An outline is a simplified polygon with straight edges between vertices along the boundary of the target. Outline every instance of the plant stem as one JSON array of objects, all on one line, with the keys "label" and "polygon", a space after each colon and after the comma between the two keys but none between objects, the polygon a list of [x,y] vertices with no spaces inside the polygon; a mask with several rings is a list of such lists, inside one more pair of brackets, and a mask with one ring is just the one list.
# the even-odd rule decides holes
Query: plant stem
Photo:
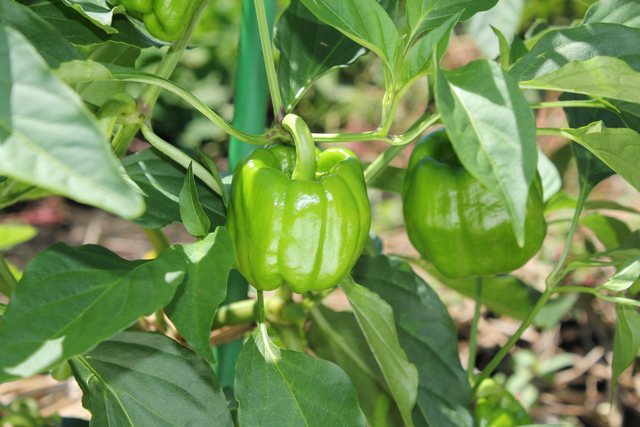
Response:
[{"label": "plant stem", "polygon": [[143,231],[151,244],[156,255],[157,256],[162,252],[171,246],[169,241],[162,229],[155,229],[140,227]]},{"label": "plant stem", "polygon": [[580,193],[570,228],[563,251],[560,259],[546,280],[547,289],[551,288],[557,284],[557,277],[563,266],[567,258],[578,224],[580,216],[587,198],[590,192],[590,188],[586,184],[581,186]]},{"label": "plant stem", "polygon": [[119,159],[120,158],[124,157],[129,146],[132,140],[135,136],[140,128],[140,124],[123,124],[120,128],[116,134],[112,142],[113,151]]},{"label": "plant stem", "polygon": [[3,256],[0,255],[0,275],[5,281],[10,291],[6,296],[10,297],[15,288],[17,284],[17,280],[11,271]]},{"label": "plant stem", "polygon": [[277,122],[278,123],[283,119],[285,113],[278,84],[272,47],[272,42],[264,2],[263,0],[255,0],[255,5],[259,29],[262,48],[269,87],[273,107]]},{"label": "plant stem", "polygon": [[248,299],[222,306],[218,309],[214,318],[212,326],[212,330],[220,328],[224,326],[229,326],[256,321],[258,318],[258,302],[252,299]]},{"label": "plant stem", "polygon": [[600,294],[596,289],[586,287],[578,286],[562,286],[553,288],[553,293],[570,292],[579,292],[591,294],[599,299],[620,304],[629,305],[633,306],[640,307],[640,301],[635,300],[627,298],[609,296]]},{"label": "plant stem", "polygon": [[482,277],[478,276],[476,279],[476,295],[474,316],[471,327],[469,342],[469,355],[467,372],[470,383],[471,383],[473,379],[476,360],[477,340],[478,327],[481,314],[482,298]]},{"label": "plant stem", "polygon": [[603,104],[597,100],[593,99],[591,100],[578,100],[556,101],[549,102],[533,103],[528,106],[533,109],[551,108],[558,107],[576,107],[597,108],[610,109],[609,107]]},{"label": "plant stem", "polygon": [[542,295],[532,310],[517,331],[499,351],[498,353],[491,361],[479,376],[472,390],[472,399],[476,393],[480,385],[493,371],[499,364],[506,355],[533,321],[538,313],[546,303],[553,293],[552,289],[547,289]]},{"label": "plant stem", "polygon": [[316,163],[315,144],[310,131],[306,123],[298,116],[291,114],[287,114],[282,121],[282,126],[291,134],[295,143],[296,151],[296,165],[291,177],[292,180],[316,181],[316,171],[317,167]]},{"label": "plant stem", "polygon": [[304,343],[301,337],[297,326],[293,325],[276,325],[272,325],[279,335],[283,342],[285,349],[304,353]]},{"label": "plant stem", "polygon": [[258,319],[259,323],[264,324],[266,321],[265,310],[265,306],[263,293],[264,292],[259,290],[258,292],[257,290],[258,298],[257,304],[258,306]]}]

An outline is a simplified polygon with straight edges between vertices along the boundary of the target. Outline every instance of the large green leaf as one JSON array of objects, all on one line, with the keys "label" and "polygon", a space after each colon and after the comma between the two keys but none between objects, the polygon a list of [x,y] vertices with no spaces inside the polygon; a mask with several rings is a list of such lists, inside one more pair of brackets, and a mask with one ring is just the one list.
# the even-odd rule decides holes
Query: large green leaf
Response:
[{"label": "large green leaf", "polygon": [[126,261],[104,247],[92,245],[70,247],[62,243],[57,243],[34,258],[28,265],[13,294],[0,330],[0,382],[36,374],[51,368],[73,356],[88,351],[100,342],[113,336],[135,322],[141,316],[149,315],[170,302],[177,287],[184,279],[188,262],[181,246],[173,247],[161,253],[159,257],[150,261]]},{"label": "large green leaf", "polygon": [[595,3],[588,9],[581,24],[587,24],[597,22],[616,23],[636,28],[640,28],[640,1],[636,0],[600,0]]},{"label": "large green leaf", "polygon": [[356,390],[346,374],[333,363],[298,352],[282,350],[275,346],[268,337],[265,324],[260,324],[257,330],[252,333],[238,356],[236,367],[234,391],[239,404],[238,419],[240,425],[253,426],[289,426],[293,427],[360,426],[364,427],[366,422],[358,403]]},{"label": "large green leaf", "polygon": [[[310,347],[317,356],[335,363],[343,369],[349,376],[357,391],[359,403],[371,427],[386,426],[397,426],[402,425],[402,419],[397,407],[389,394],[388,386],[353,313],[349,312],[335,312],[323,306],[319,306],[311,311],[312,320],[307,335],[307,339]],[[388,410],[382,410],[386,402]]]},{"label": "large green leaf", "polygon": [[[476,45],[486,58],[491,59],[496,58],[500,52],[500,47],[498,39],[491,27],[498,29],[501,34],[504,34],[505,40],[508,44],[512,42],[516,33],[518,33],[525,5],[525,0],[499,0],[496,6],[487,11],[478,13],[469,19],[466,25],[467,32],[474,37]],[[509,56],[507,51],[507,55],[501,55],[501,59]]]},{"label": "large green leaf", "polygon": [[300,0],[308,9],[321,20],[338,30],[359,44],[376,53],[387,65],[391,69],[394,63],[399,39],[395,24],[383,6],[375,0]]},{"label": "large green leaf", "polygon": [[[128,175],[143,195],[147,206],[146,212],[140,217],[132,221],[138,225],[149,228],[161,228],[173,223],[181,221],[179,207],[179,196],[185,176],[185,169],[155,148],[151,148],[122,159],[122,164]],[[225,223],[226,213],[222,199],[200,180],[196,176],[196,185],[198,192],[198,197],[210,221],[210,231]]]},{"label": "large green leaf", "polygon": [[463,10],[461,20],[465,21],[478,12],[489,10],[497,4],[499,0],[407,0],[406,13],[407,25],[410,31],[409,41],[413,41],[419,34],[428,29],[436,27],[440,25],[449,17]]},{"label": "large green leaf", "polygon": [[191,245],[184,246],[184,253],[189,261],[186,278],[178,288],[170,304],[165,307],[165,312],[180,333],[195,351],[210,362],[216,363],[211,347],[210,341],[211,327],[216,310],[226,297],[227,278],[235,260],[235,253],[232,239],[226,228],[218,227],[215,232]]},{"label": "large green leaf", "polygon": [[565,29],[549,31],[538,41],[528,54],[523,57],[509,72],[520,81],[528,81],[536,79],[556,71],[572,61],[585,62],[597,56],[605,56],[616,57],[626,62],[636,71],[640,71],[640,53],[637,48],[640,43],[640,29],[632,28],[617,24],[603,23],[596,23]]},{"label": "large green leaf", "polygon": [[413,426],[411,414],[416,403],[418,387],[418,372],[415,365],[409,362],[405,350],[400,346],[392,307],[374,292],[356,283],[349,275],[339,284],[349,300],[362,331],[368,342],[401,413],[404,423],[408,426]]},{"label": "large green leaf", "polygon": [[124,16],[120,14],[115,15],[111,23],[111,28],[116,30],[117,34],[109,34],[96,26],[79,13],[64,4],[62,0],[20,0],[20,2],[29,8],[47,22],[54,26],[65,39],[74,44],[84,46],[89,46],[103,43],[109,41],[126,44],[140,48],[156,47],[168,44],[152,37]]},{"label": "large green leaf", "polygon": [[614,348],[612,366],[611,400],[613,398],[614,392],[620,375],[633,363],[640,349],[640,316],[634,306],[622,304],[617,304],[617,317],[616,328],[614,338]]},{"label": "large green leaf", "polygon": [[438,71],[436,82],[436,101],[448,134],[459,159],[466,169],[481,182],[503,202],[509,214],[516,237],[519,242],[524,242],[524,227],[527,199],[537,166],[536,127],[529,105],[514,79],[497,64],[489,61],[476,61],[452,71]]},{"label": "large green leaf", "polygon": [[466,373],[460,364],[457,345],[457,329],[445,306],[434,291],[420,278],[412,270],[406,262],[380,255],[375,257],[361,257],[353,271],[354,280],[371,291],[379,295],[392,307],[400,344],[407,354],[409,361],[417,366],[419,379],[418,398],[412,416],[415,426],[461,427],[474,425],[474,417],[470,406],[471,392]]},{"label": "large green leaf", "polygon": [[[62,62],[74,60],[81,60],[86,58],[83,54],[60,34],[52,24],[46,21],[28,8],[12,0],[0,0],[0,25],[7,25],[21,32],[36,48],[51,67],[58,67]],[[0,63],[8,67],[11,64],[3,58]]]},{"label": "large green leaf", "polygon": [[208,234],[210,226],[210,221],[205,212],[200,202],[193,172],[193,163],[190,163],[181,189],[179,195],[179,206],[180,216],[183,224],[189,233],[196,237],[202,237]]},{"label": "large green leaf", "polygon": [[42,187],[80,202],[100,207],[127,218],[135,218],[145,212],[142,198],[120,175],[118,162],[94,117],[85,107],[77,94],[53,75],[36,51],[21,34],[11,28],[0,26],[0,63],[10,64],[8,69],[3,67],[0,80],[8,81],[10,91],[8,95],[11,103],[9,114],[2,112],[7,106],[0,107],[0,127],[11,134],[0,146],[0,175],[5,175]]},{"label": "large green leaf", "polygon": [[76,356],[69,361],[75,376],[84,393],[83,405],[92,412],[91,426],[102,427],[169,426],[207,426],[234,427],[220,383],[207,363],[190,350],[170,338],[158,333],[138,331],[125,331],[113,338],[100,344],[85,356]]}]

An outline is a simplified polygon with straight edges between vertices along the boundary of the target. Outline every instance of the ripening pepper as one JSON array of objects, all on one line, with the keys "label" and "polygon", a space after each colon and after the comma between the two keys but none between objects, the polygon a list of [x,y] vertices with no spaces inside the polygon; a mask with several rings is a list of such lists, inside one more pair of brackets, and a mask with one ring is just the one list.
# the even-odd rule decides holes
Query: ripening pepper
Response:
[{"label": "ripening pepper", "polygon": [[258,148],[243,158],[234,171],[227,217],[227,226],[234,240],[236,252],[236,267],[257,290],[274,290],[286,281],[295,292],[321,291],[336,285],[353,267],[364,247],[370,228],[371,214],[361,162],[353,152],[340,148],[330,148],[322,152],[315,148],[311,134],[306,124],[296,116],[287,115],[282,124],[293,136],[295,147],[275,145],[268,149]]},{"label": "ripening pepper", "polygon": [[192,20],[194,15],[198,10],[203,0],[116,0],[118,4],[123,5],[128,12],[137,12],[142,15],[142,19],[145,25],[150,34],[159,39],[166,41],[172,41],[180,37],[186,31]]},{"label": "ripening pepper", "polygon": [[548,228],[544,219],[541,182],[537,174],[530,188],[526,207],[524,247],[518,245],[506,207],[494,194],[464,168],[460,162],[445,131],[440,129],[424,137],[416,146],[411,155],[402,191],[404,217],[409,238],[414,247],[444,275],[454,279],[475,276],[486,276],[509,272],[522,266],[539,251]]}]

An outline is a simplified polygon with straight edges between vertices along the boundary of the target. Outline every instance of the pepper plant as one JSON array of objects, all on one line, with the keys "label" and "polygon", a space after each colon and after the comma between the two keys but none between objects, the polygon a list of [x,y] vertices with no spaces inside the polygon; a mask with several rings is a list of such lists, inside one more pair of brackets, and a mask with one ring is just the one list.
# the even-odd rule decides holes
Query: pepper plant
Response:
[{"label": "pepper plant", "polygon": [[[91,426],[284,426],[512,426],[532,422],[521,405],[489,376],[545,306],[569,293],[587,293],[616,305],[618,314],[612,369],[612,391],[620,374],[632,363],[640,347],[638,301],[626,294],[640,273],[639,231],[629,231],[619,240],[602,238],[605,248],[579,260],[570,255],[577,225],[590,226],[583,210],[615,209],[635,213],[632,208],[588,198],[596,184],[616,173],[640,191],[640,56],[640,3],[629,0],[599,0],[582,19],[565,28],[538,25],[524,39],[493,29],[500,50],[496,60],[477,60],[451,71],[440,65],[455,26],[497,6],[498,0],[406,0],[399,15],[398,0],[291,0],[272,29],[263,0],[255,0],[255,14],[243,13],[243,29],[257,28],[275,121],[250,132],[241,118],[229,124],[194,95],[170,80],[205,9],[216,2],[165,0],[0,0],[0,207],[54,193],[110,212],[142,227],[155,249],[153,259],[127,261],[102,246],[56,244],[38,254],[21,273],[0,257],[0,290],[10,301],[0,307],[0,382],[51,372],[62,378],[70,370],[84,392],[83,405],[92,413]],[[352,64],[364,54],[379,56],[384,85],[378,128],[358,133],[312,133],[295,108],[307,89],[325,74]],[[162,89],[180,97],[233,138],[256,147],[231,174],[221,174],[207,155],[192,157],[153,133],[153,111]],[[381,254],[380,242],[370,230],[370,210],[365,186],[403,194],[407,233],[423,258],[409,259]],[[564,249],[541,292],[508,274],[535,255],[548,229],[542,216],[562,209],[574,210]],[[459,358],[456,326],[437,294],[409,265],[424,269],[450,287],[477,299],[466,373]],[[475,375],[476,338],[481,304],[522,321],[521,326],[485,368]],[[550,161],[535,147],[538,134],[570,139],[579,174],[579,198],[558,193],[561,178]],[[422,78],[430,82],[434,102],[414,124],[400,134],[389,133],[404,95]],[[211,330],[256,321],[236,360],[210,344]],[[365,168],[351,151],[337,147],[320,152],[313,144],[383,141],[390,147]],[[600,287],[563,286],[563,278],[574,269],[613,266],[618,271]],[[534,110],[564,107],[569,128],[536,128]],[[418,145],[407,170],[388,165],[400,152],[438,123],[445,128]],[[134,69],[139,50],[167,47],[155,74]],[[161,228],[178,221],[197,239],[191,245],[170,245]],[[238,291],[235,268],[257,289],[257,297],[232,302],[227,296]],[[335,312],[321,302],[340,287],[352,310]],[[154,148],[126,156],[132,137],[140,133]],[[187,345],[144,327],[153,313],[158,331],[174,328]],[[2,247],[16,243],[24,229],[7,231]],[[539,101],[541,91],[564,91],[558,101]],[[138,96],[127,92],[128,81],[145,85]],[[231,369],[234,380],[216,378]]]}]

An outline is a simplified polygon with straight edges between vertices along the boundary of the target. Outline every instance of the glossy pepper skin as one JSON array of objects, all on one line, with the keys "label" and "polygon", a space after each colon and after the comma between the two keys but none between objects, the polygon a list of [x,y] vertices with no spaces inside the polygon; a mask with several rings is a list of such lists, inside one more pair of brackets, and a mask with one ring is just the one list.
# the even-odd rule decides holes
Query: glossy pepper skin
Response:
[{"label": "glossy pepper skin", "polygon": [[475,276],[486,276],[509,272],[522,266],[539,251],[545,236],[547,227],[543,214],[542,187],[538,175],[530,188],[526,209],[524,248],[519,247],[505,206],[496,196],[462,166],[445,131],[439,130],[424,137],[416,146],[411,155],[402,191],[404,217],[408,235],[413,246],[443,274],[454,279]]},{"label": "glossy pepper skin", "polygon": [[142,19],[146,27],[150,34],[159,39],[166,41],[172,41],[180,37],[187,29],[203,0],[117,0],[117,3],[123,5],[128,12],[137,12],[142,14]]},{"label": "glossy pepper skin", "polygon": [[[340,148],[331,148],[321,152],[314,147],[310,132],[304,148],[296,140],[296,148],[277,144],[267,149],[258,148],[243,158],[234,170],[227,220],[227,226],[234,240],[236,252],[236,267],[257,290],[274,290],[286,281],[296,293],[325,290],[337,284],[353,267],[364,247],[370,228],[371,214],[361,163],[353,152]],[[285,118],[283,125],[292,127],[290,115]],[[301,161],[302,154],[308,157]]]}]

